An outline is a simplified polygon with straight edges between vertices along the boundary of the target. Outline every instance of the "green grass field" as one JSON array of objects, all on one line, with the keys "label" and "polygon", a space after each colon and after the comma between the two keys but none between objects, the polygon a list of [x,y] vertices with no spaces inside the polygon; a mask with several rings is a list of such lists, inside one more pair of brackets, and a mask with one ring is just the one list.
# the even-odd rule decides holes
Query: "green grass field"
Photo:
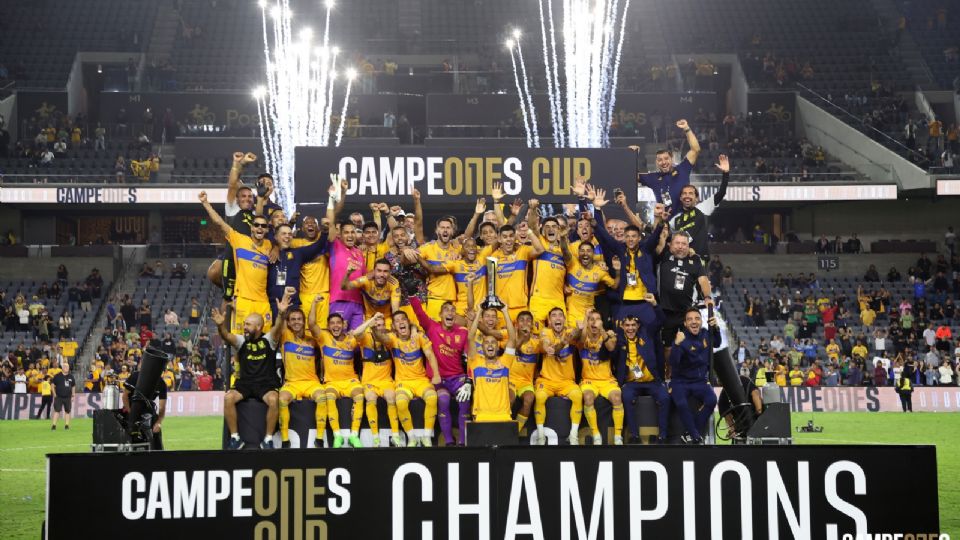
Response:
[{"label": "green grass field", "polygon": [[[960,443],[960,416],[941,413],[916,413],[910,416],[896,413],[808,413],[792,416],[796,426],[812,418],[826,429],[823,434],[797,434],[796,443],[801,444],[935,444],[938,449],[939,503],[942,531],[960,538],[960,463],[950,452]],[[44,509],[45,485],[45,454],[53,452],[90,452],[92,423],[89,419],[75,420],[70,431],[50,431],[47,421],[0,421],[0,521],[3,525],[3,538],[38,538]],[[221,419],[217,417],[171,418],[164,421],[166,447],[171,450],[215,449],[219,447]]]}]

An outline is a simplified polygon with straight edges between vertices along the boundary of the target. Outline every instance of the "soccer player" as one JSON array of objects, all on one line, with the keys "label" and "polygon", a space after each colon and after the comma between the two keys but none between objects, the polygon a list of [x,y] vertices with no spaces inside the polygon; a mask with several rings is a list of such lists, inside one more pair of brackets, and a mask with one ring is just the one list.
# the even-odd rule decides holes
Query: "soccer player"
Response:
[{"label": "soccer player", "polygon": [[307,322],[321,352],[327,408],[328,423],[334,434],[333,448],[340,448],[345,444],[340,429],[339,414],[336,401],[341,397],[350,397],[353,401],[350,431],[347,441],[352,447],[359,448],[363,446],[359,438],[359,428],[362,420],[364,405],[363,389],[354,367],[354,352],[358,346],[357,338],[375,323],[375,318],[368,319],[348,333],[344,317],[333,310],[328,317],[326,330],[321,329],[316,322],[316,306],[313,306]]},{"label": "soccer player", "polygon": [[316,426],[316,447],[324,447],[323,438],[327,421],[327,408],[325,392],[316,368],[316,352],[315,342],[306,333],[306,318],[301,307],[293,307],[288,312],[285,320],[278,320],[281,330],[281,356],[283,364],[284,381],[279,394],[279,417],[282,447],[289,448],[289,428],[290,416],[289,405],[291,401],[299,399],[312,399],[316,404],[315,414]]},{"label": "soccer player", "polygon": [[366,268],[373,268],[376,261],[384,256],[389,249],[389,244],[385,241],[381,241],[380,209],[386,208],[386,203],[371,203],[370,207],[373,213],[374,221],[364,222],[362,228],[362,242],[360,247],[364,254],[365,264]]},{"label": "soccer player", "polygon": [[[393,314],[393,334],[374,330],[374,337],[392,351],[395,367],[396,395],[399,420],[408,437],[408,447],[419,446],[431,446],[437,411],[437,393],[434,385],[440,384],[441,380],[440,374],[430,341],[421,332],[414,333],[406,313],[399,311]],[[413,424],[409,409],[409,401],[416,397],[420,397],[425,401],[424,427],[427,434],[418,439],[412,436]],[[424,357],[430,365],[433,378],[427,378]]]},{"label": "soccer player", "polygon": [[468,304],[468,298],[484,300],[487,294],[486,266],[484,261],[479,256],[480,250],[475,239],[468,236],[461,243],[461,258],[454,261],[449,261],[440,266],[428,265],[428,269],[431,273],[438,272],[446,272],[452,275],[456,285],[457,293],[456,300],[454,304],[456,313],[459,319],[458,324],[465,325],[466,315],[471,308]]},{"label": "soccer player", "polygon": [[726,155],[720,154],[718,158],[717,168],[722,171],[721,183],[716,193],[702,202],[699,201],[699,194],[697,188],[691,185],[684,186],[680,193],[681,208],[670,221],[671,230],[678,232],[687,232],[690,236],[690,246],[703,261],[703,266],[706,267],[709,261],[709,248],[708,219],[724,199],[729,180],[730,163]]},{"label": "soccer player", "polygon": [[[459,434],[457,443],[462,446],[465,442],[466,422],[470,415],[470,403],[472,388],[469,383],[462,358],[470,340],[466,328],[455,323],[456,312],[452,302],[446,301],[440,309],[439,323],[429,317],[418,298],[412,295],[409,299],[410,305],[433,348],[433,353],[437,362],[441,379],[436,389],[438,396],[438,417],[446,445],[451,447],[454,443],[450,410],[451,395],[457,400],[459,409],[458,420]],[[432,378],[433,374],[432,368],[428,364],[426,376]]]},{"label": "soccer player", "polygon": [[[689,185],[691,174],[701,149],[695,134],[689,126],[687,120],[681,119],[676,122],[676,127],[684,131],[690,149],[687,153],[684,160],[674,166],[670,151],[663,149],[656,151],[656,161],[657,171],[639,175],[638,183],[651,189],[656,197],[656,201],[665,205],[668,215],[672,213],[680,199],[680,193],[683,187]],[[636,147],[630,147],[636,151],[640,150]]]},{"label": "soccer player", "polygon": [[531,238],[537,238],[543,249],[532,262],[532,291],[529,301],[529,310],[533,314],[536,327],[538,331],[547,318],[547,314],[554,308],[558,308],[565,312],[564,291],[564,281],[566,274],[566,261],[569,257],[567,239],[568,232],[564,226],[562,229],[557,219],[553,217],[544,218],[541,227],[538,213],[539,201],[532,198],[528,203],[529,208],[527,218]]},{"label": "soccer player", "polygon": [[223,220],[210,204],[205,191],[200,191],[199,198],[212,222],[222,230],[233,249],[233,263],[236,269],[236,303],[233,310],[233,319],[230,330],[234,335],[244,335],[247,316],[258,315],[262,320],[262,331],[268,331],[272,324],[272,311],[267,294],[268,261],[273,243],[265,239],[269,225],[267,219],[262,216],[255,216],[252,221],[250,235],[246,236],[239,233]]},{"label": "soccer player", "polygon": [[[671,380],[671,398],[687,431],[688,440],[695,444],[702,444],[703,440],[699,428],[709,420],[717,403],[717,397],[707,379],[709,369],[711,349],[720,345],[720,337],[715,316],[709,319],[710,330],[702,329],[702,318],[698,309],[692,308],[685,313],[684,327],[678,331],[670,354]],[[691,396],[696,397],[704,405],[694,414],[691,410],[687,399]]]},{"label": "soccer player", "polygon": [[[233,157],[233,164],[229,173],[225,207],[225,215],[233,228],[242,234],[249,234],[254,214],[255,195],[251,187],[242,185],[240,175],[245,166],[256,161],[256,156],[251,153],[234,152]],[[225,251],[218,256],[207,270],[207,277],[212,283],[224,289],[224,298],[228,300],[233,299],[236,274],[233,265],[233,254],[231,246],[227,244]]]},{"label": "soccer player", "polygon": [[566,320],[562,310],[555,308],[548,315],[548,324],[541,334],[542,366],[536,382],[535,399],[535,413],[537,428],[535,444],[542,445],[546,443],[544,428],[547,398],[556,396],[569,398],[572,403],[570,412],[571,428],[568,440],[571,445],[577,445],[579,425],[582,418],[582,392],[576,381],[574,365],[574,350],[571,344],[578,336],[579,330],[573,331],[566,326]]},{"label": "soccer player", "polygon": [[[504,305],[503,310],[508,336],[505,348],[501,356],[498,341],[492,336],[482,336],[483,349],[477,350],[474,339],[470,339],[467,354],[472,360],[469,370],[473,388],[473,418],[475,422],[511,422],[511,406],[514,396],[510,381],[510,368],[516,361],[516,351],[515,346],[517,335],[507,309]],[[477,334],[479,317],[476,313],[470,330],[471,338]]]},{"label": "soccer player", "polygon": [[[260,446],[261,449],[272,449],[274,435],[278,419],[278,389],[280,382],[277,375],[276,352],[280,326],[276,326],[268,332],[264,332],[264,320],[260,314],[254,313],[247,315],[243,323],[243,334],[239,336],[229,332],[225,325],[225,316],[215,307],[210,314],[217,327],[220,337],[227,343],[236,349],[238,365],[236,383],[224,396],[224,418],[230,433],[228,449],[235,450],[243,449],[244,443],[239,436],[236,404],[244,399],[253,398],[259,399],[267,405],[266,426],[266,435]],[[290,299],[289,294],[279,301],[278,310],[279,316],[284,317],[289,306]]]},{"label": "soccer player", "polygon": [[381,258],[374,263],[370,276],[362,276],[351,281],[348,277],[358,269],[356,263],[351,260],[340,284],[341,291],[359,290],[363,297],[365,312],[367,318],[379,313],[385,318],[394,312],[400,310],[400,285],[396,278],[391,276],[391,263],[386,259]]},{"label": "soccer player", "polygon": [[[628,317],[622,321],[617,337],[616,349],[614,353],[615,370],[621,389],[625,410],[628,429],[632,441],[636,442],[639,437],[638,419],[632,404],[637,397],[647,395],[652,396],[658,407],[658,444],[665,444],[671,403],[669,394],[661,376],[663,369],[657,365],[658,340],[655,333],[651,334],[647,329],[642,327],[636,317]],[[654,296],[648,293],[648,300],[656,306]],[[658,307],[655,311],[662,321],[662,312]]]},{"label": "soccer player", "polygon": [[516,346],[517,352],[516,359],[510,367],[510,382],[514,395],[522,401],[516,417],[519,432],[525,426],[533,409],[535,398],[534,382],[536,378],[536,370],[541,350],[540,337],[533,332],[534,323],[533,316],[529,311],[522,311],[517,317],[516,332],[517,330]]},{"label": "soccer player", "polygon": [[390,352],[385,346],[374,339],[374,332],[385,332],[385,319],[381,316],[375,316],[375,324],[357,339],[361,350],[362,367],[361,384],[363,385],[367,420],[373,435],[373,446],[377,448],[380,444],[380,428],[377,404],[378,398],[383,398],[387,405],[388,417],[392,432],[391,441],[396,448],[403,445],[400,436],[398,416],[395,393],[395,384],[392,373],[393,369],[393,364]]},{"label": "soccer player", "polygon": [[619,258],[613,258],[613,268],[616,277],[611,277],[607,271],[596,262],[594,245],[589,242],[581,242],[578,247],[576,258],[571,257],[567,264],[566,285],[564,289],[566,295],[567,315],[570,320],[579,321],[585,320],[588,311],[595,308],[595,300],[602,287],[613,289],[619,288],[621,264]]},{"label": "soccer player", "polygon": [[[329,313],[330,274],[329,257],[329,244],[320,256],[304,263],[301,268],[300,277],[300,305],[307,310],[312,306],[317,305],[317,320],[326,321]],[[317,219],[311,216],[305,216],[302,221],[303,238],[294,238],[291,242],[291,246],[296,248],[319,242],[327,242],[327,234],[321,234],[321,226]],[[319,297],[319,301],[315,304],[314,299]]]},{"label": "soccer player", "polygon": [[[360,290],[342,290],[340,285],[345,278],[351,280],[359,278],[367,272],[363,253],[357,246],[356,226],[348,220],[340,224],[339,229],[332,225],[328,231],[328,240],[330,244],[330,313],[339,313],[348,330],[358,327],[363,321],[363,302]],[[327,206],[327,217],[331,224],[336,223],[337,211],[335,204],[344,197],[341,193],[347,189],[346,181],[334,182],[330,189],[331,196]],[[346,270],[351,266],[355,267],[352,273]]]},{"label": "soccer player", "polygon": [[583,413],[592,432],[594,446],[602,444],[602,437],[599,431],[594,403],[597,396],[603,396],[611,403],[614,432],[614,445],[623,445],[622,435],[624,416],[624,412],[620,389],[611,366],[611,354],[616,348],[617,334],[612,330],[604,331],[602,318],[598,311],[592,310],[587,314],[586,323],[577,341],[582,365],[582,381],[580,386],[583,396]]},{"label": "soccer player", "polygon": [[492,252],[491,256],[497,261],[496,293],[500,300],[508,306],[511,318],[515,319],[519,312],[527,309],[529,297],[527,282],[527,268],[529,262],[543,253],[544,249],[537,235],[530,235],[531,246],[518,244],[515,229],[510,225],[503,225],[498,232],[499,248]]},{"label": "soccer player", "polygon": [[[418,248],[418,252],[428,267],[442,267],[447,263],[460,259],[460,249],[453,241],[454,229],[453,220],[449,217],[442,217],[436,221],[435,235],[436,240],[423,244]],[[448,302],[453,302],[457,300],[456,282],[453,275],[430,272],[427,281],[427,292],[426,313],[432,320],[439,320],[442,305]],[[415,204],[420,205],[418,196]]]}]

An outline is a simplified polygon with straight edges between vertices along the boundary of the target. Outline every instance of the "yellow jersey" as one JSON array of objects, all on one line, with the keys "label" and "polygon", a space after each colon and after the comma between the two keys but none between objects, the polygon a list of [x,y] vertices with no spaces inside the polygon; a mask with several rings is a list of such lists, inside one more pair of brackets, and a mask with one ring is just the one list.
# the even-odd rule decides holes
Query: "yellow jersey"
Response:
[{"label": "yellow jersey", "polygon": [[362,356],[365,360],[362,364],[361,382],[365,384],[375,382],[387,382],[392,384],[393,380],[392,375],[392,364],[390,355],[388,354],[385,360],[378,362],[368,361],[376,356],[376,348],[378,344],[375,341],[371,332],[368,331],[358,338],[358,342]]},{"label": "yellow jersey", "polygon": [[[428,265],[442,267],[447,263],[460,259],[459,247],[451,243],[445,248],[441,247],[439,242],[431,241],[419,247],[418,251]],[[430,298],[454,301],[457,297],[457,289],[453,274],[430,274],[427,281],[427,293]]]},{"label": "yellow jersey", "polygon": [[456,285],[457,293],[455,303],[458,313],[465,314],[467,305],[467,294],[469,285],[467,277],[473,272],[476,276],[476,280],[473,285],[473,290],[474,300],[477,306],[486,298],[487,292],[486,265],[478,258],[475,262],[469,263],[464,260],[449,261],[444,264],[444,268],[452,277]]},{"label": "yellow jersey", "polygon": [[354,365],[354,352],[358,345],[356,338],[350,335],[344,335],[341,339],[337,339],[328,331],[322,331],[317,340],[317,344],[320,348],[322,358],[324,377],[324,382],[337,381],[348,381],[352,379],[358,379]]},{"label": "yellow jersey", "polygon": [[606,336],[603,332],[597,338],[591,338],[584,333],[578,342],[579,352],[582,363],[582,368],[581,373],[583,381],[615,381],[611,366],[611,362],[608,354],[606,359],[601,359],[603,344]]},{"label": "yellow jersey", "polygon": [[161,377],[168,390],[172,390],[174,385],[175,378],[173,372],[169,370],[163,372]]},{"label": "yellow jersey", "polygon": [[45,380],[40,383],[39,389],[40,387],[40,392],[42,396],[52,396],[52,386],[50,382]]},{"label": "yellow jersey", "polygon": [[[329,292],[330,282],[329,255],[325,253],[310,261],[304,262],[301,267],[300,278],[300,293],[305,295],[308,294],[319,294]],[[294,238],[291,243],[292,248],[303,247],[317,242],[302,238]]]},{"label": "yellow jersey", "polygon": [[573,258],[567,266],[566,284],[573,292],[567,296],[566,303],[568,312],[578,314],[585,314],[587,310],[594,308],[596,296],[600,293],[603,287],[613,287],[616,281],[605,271],[601,267],[594,265],[587,269],[582,266],[578,259]]},{"label": "yellow jersey", "polygon": [[496,295],[510,308],[527,307],[529,298],[527,279],[527,269],[529,262],[533,257],[533,252],[531,246],[519,245],[514,252],[508,255],[503,253],[502,249],[498,249],[490,255],[497,260]]},{"label": "yellow jersey", "polygon": [[290,329],[284,329],[281,339],[282,344],[281,351],[284,369],[284,382],[319,382],[319,377],[316,371],[316,350],[314,341],[307,336],[299,339]]},{"label": "yellow jersey", "polygon": [[366,267],[369,271],[373,269],[376,261],[384,257],[389,250],[389,246],[387,242],[383,241],[378,243],[374,246],[370,246],[366,244],[362,244],[361,248],[364,258]]},{"label": "yellow jersey", "polygon": [[532,263],[533,270],[532,285],[532,298],[557,301],[563,304],[564,294],[564,280],[566,273],[566,265],[561,247],[551,247],[549,243],[545,237],[539,236],[540,241],[545,246],[545,251],[535,258]]},{"label": "yellow jersey", "polygon": [[511,411],[510,388],[510,370],[508,366],[513,364],[516,357],[511,354],[504,354],[500,359],[493,362],[484,362],[473,367],[471,375],[474,382],[473,401],[473,413],[476,418],[494,418],[502,416],[509,420]]},{"label": "yellow jersey", "polygon": [[250,236],[243,235],[231,229],[226,238],[233,248],[233,255],[236,274],[235,296],[257,302],[269,302],[267,290],[269,255],[272,248],[272,243],[265,239],[258,247]]},{"label": "yellow jersey", "polygon": [[524,385],[532,385],[539,357],[539,355],[542,351],[539,337],[535,336],[531,336],[527,341],[520,345],[515,356],[513,363],[509,366],[511,381],[519,388]]},{"label": "yellow jersey", "polygon": [[423,334],[418,333],[405,340],[394,334],[389,334],[384,345],[391,349],[395,366],[395,377],[397,381],[407,380],[426,379],[425,358],[423,351],[433,345]]},{"label": "yellow jersey", "polygon": [[569,344],[570,330],[565,328],[559,336],[555,334],[553,330],[548,328],[543,331],[540,338],[542,351],[549,346],[554,348],[555,354],[551,355],[544,352],[540,374],[540,378],[558,382],[575,382],[576,378],[573,364],[574,360],[574,347]]},{"label": "yellow jersey", "polygon": [[[647,365],[647,361],[640,352],[640,348],[646,346],[646,341],[642,338],[638,336],[633,339],[626,339],[627,348],[626,365],[628,382],[652,382],[654,378]],[[657,343],[653,346],[660,346]]]},{"label": "yellow jersey", "polygon": [[[623,300],[643,300],[648,291],[647,290],[642,280],[639,272],[635,264],[635,257],[631,256],[630,250],[627,250],[626,255],[627,260],[621,271],[625,275],[620,279],[626,279],[628,280],[624,289]],[[636,254],[636,258],[643,258],[643,251],[638,249]],[[633,274],[634,279],[630,280],[626,275]]]},{"label": "yellow jersey", "polygon": [[363,276],[353,281],[354,285],[358,286],[364,302],[365,314],[367,318],[372,317],[375,313],[379,312],[388,318],[392,313],[392,305],[391,301],[395,299],[399,302],[401,297],[400,285],[396,278],[389,276],[382,287],[378,286],[373,279]]}]

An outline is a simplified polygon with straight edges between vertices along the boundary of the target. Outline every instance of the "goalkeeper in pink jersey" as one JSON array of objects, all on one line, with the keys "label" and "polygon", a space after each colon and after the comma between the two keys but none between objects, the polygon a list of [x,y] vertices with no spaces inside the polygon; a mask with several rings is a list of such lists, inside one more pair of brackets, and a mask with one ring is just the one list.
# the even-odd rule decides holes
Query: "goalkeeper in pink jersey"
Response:
[{"label": "goalkeeper in pink jersey", "polygon": [[[467,328],[454,324],[456,310],[452,302],[448,301],[440,307],[440,322],[432,320],[425,312],[419,299],[413,295],[408,299],[420,325],[426,333],[430,341],[437,360],[441,381],[436,387],[438,395],[438,419],[447,446],[454,445],[450,407],[451,394],[459,403],[459,437],[457,443],[463,446],[465,438],[465,424],[471,413],[471,403],[472,387],[466,375],[462,358],[467,348],[468,336]],[[431,368],[427,366],[427,376],[432,378]]]}]

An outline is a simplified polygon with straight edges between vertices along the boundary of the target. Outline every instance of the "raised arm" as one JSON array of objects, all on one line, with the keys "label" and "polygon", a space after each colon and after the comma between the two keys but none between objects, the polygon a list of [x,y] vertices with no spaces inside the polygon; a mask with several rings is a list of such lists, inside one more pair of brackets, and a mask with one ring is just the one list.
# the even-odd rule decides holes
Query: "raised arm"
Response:
[{"label": "raised arm", "polygon": [[688,123],[685,119],[677,120],[676,126],[684,131],[690,150],[686,153],[686,158],[690,163],[691,165],[695,165],[696,162],[701,149],[700,145],[693,130],[689,127]]},{"label": "raised arm", "polygon": [[515,326],[512,320],[511,320],[508,306],[504,305],[502,308],[502,312],[504,317],[508,337],[505,348],[515,348],[517,341],[517,334]]},{"label": "raised arm", "polygon": [[643,222],[633,211],[630,207],[629,202],[625,194],[621,192],[616,195],[616,202],[621,208],[627,217],[627,221],[631,224],[641,229],[641,230],[646,226]]},{"label": "raised arm", "polygon": [[348,264],[347,270],[342,279],[340,285],[340,289],[344,291],[358,289],[360,286],[359,280],[363,278],[359,278],[356,280],[351,280],[350,277],[358,268],[354,261],[350,261]]},{"label": "raised arm", "polygon": [[268,186],[268,190],[263,197],[258,197],[255,206],[255,215],[264,215],[263,211],[265,206],[269,201],[269,200],[274,188],[272,183]]},{"label": "raised arm", "polygon": [[207,212],[212,222],[222,230],[224,234],[228,236],[233,230],[212,206],[209,202],[206,191],[201,191],[199,195],[199,199],[204,208]]},{"label": "raised arm", "polygon": [[474,311],[469,309],[468,313],[473,313],[473,318],[470,324],[468,331],[467,357],[468,361],[477,354],[476,345],[476,336],[481,318],[479,310]]},{"label": "raised arm", "polygon": [[724,198],[730,178],[730,165],[728,157],[721,153],[718,157],[718,162],[715,166],[722,171],[721,183],[717,191],[713,197],[713,202],[715,206],[720,204]]},{"label": "raised arm", "polygon": [[317,325],[317,305],[322,299],[322,295],[316,295],[311,306],[310,306],[308,318],[308,327],[314,338],[318,340],[323,330]]},{"label": "raised arm", "polygon": [[607,203],[604,189],[594,190],[594,195],[593,199],[595,223],[594,224],[594,235],[601,244],[601,248],[605,256],[623,255],[625,249],[624,245],[613,238],[607,231],[605,227],[602,209]]},{"label": "raised arm", "polygon": [[217,327],[218,333],[224,341],[234,347],[237,347],[237,337],[228,331],[225,324],[225,314],[216,308],[211,309],[211,318]]},{"label": "raised arm", "polygon": [[545,250],[544,246],[540,239],[539,231],[534,230],[530,230],[528,237],[531,242],[532,257],[535,258],[542,254]]},{"label": "raised arm", "polygon": [[494,182],[492,188],[491,194],[493,199],[493,208],[497,221],[498,228],[507,223],[507,220],[503,213],[503,209],[501,204],[504,194],[501,183],[497,182]]},{"label": "raised arm", "polygon": [[235,152],[233,155],[233,163],[228,178],[228,186],[226,198],[227,204],[233,205],[236,201],[236,196],[239,190],[240,184],[240,175],[244,167],[248,164],[256,161],[256,155],[252,153]]},{"label": "raised arm", "polygon": [[378,312],[373,316],[365,321],[359,326],[355,329],[350,332],[350,336],[351,335],[358,338],[364,334],[368,329],[378,321],[383,319],[383,314]]},{"label": "raised arm", "polygon": [[331,174],[331,185],[328,189],[329,196],[327,206],[326,216],[329,222],[328,237],[328,242],[332,242],[338,238],[338,231],[336,225],[338,216],[342,210],[345,200],[346,182],[339,179],[339,175]]},{"label": "raised arm", "polygon": [[283,298],[277,300],[277,314],[275,323],[271,328],[270,333],[270,337],[273,342],[277,343],[285,327],[286,317],[286,313],[290,306],[293,296],[296,292],[296,288],[287,286],[284,290]]},{"label": "raised arm", "polygon": [[528,202],[527,223],[531,231],[536,234],[540,234],[540,218],[538,209],[539,205],[538,199],[530,199]]},{"label": "raised arm", "polygon": [[426,331],[434,325],[439,324],[432,320],[425,311],[418,297],[412,294],[408,299],[410,305],[415,314],[420,326]]},{"label": "raised arm", "polygon": [[420,192],[415,187],[411,193],[413,198],[414,208],[414,234],[418,244],[419,245],[426,243],[423,225],[423,212]]},{"label": "raised arm", "polygon": [[486,201],[484,197],[479,197],[476,202],[475,211],[471,217],[463,233],[464,238],[473,238],[476,230],[476,225],[482,217],[486,210]]}]

